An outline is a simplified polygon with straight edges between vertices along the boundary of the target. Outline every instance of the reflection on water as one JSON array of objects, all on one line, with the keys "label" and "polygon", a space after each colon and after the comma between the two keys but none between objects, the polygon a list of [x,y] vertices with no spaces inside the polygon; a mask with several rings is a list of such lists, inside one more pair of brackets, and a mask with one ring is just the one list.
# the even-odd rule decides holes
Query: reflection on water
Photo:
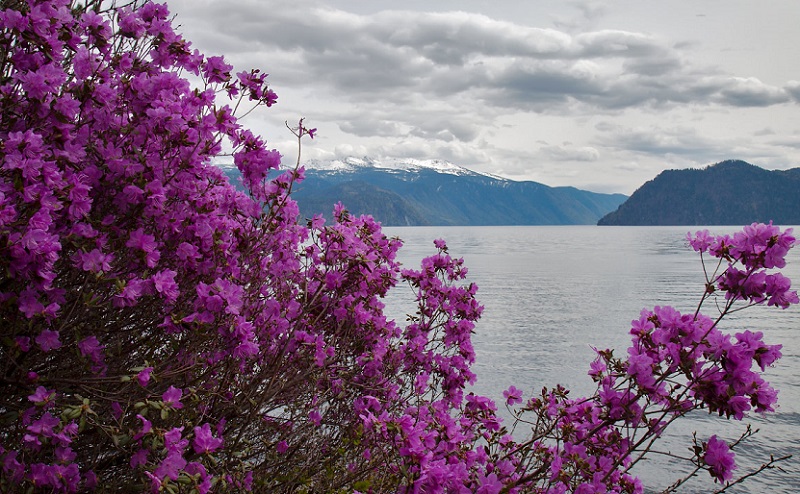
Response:
[{"label": "reflection on water", "polygon": [[[478,357],[473,371],[479,376],[474,391],[502,402],[502,391],[512,384],[531,393],[560,382],[569,388],[575,396],[592,393],[592,382],[585,374],[593,357],[592,347],[613,348],[623,355],[629,343],[628,330],[631,322],[645,306],[671,305],[683,312],[694,312],[705,281],[699,256],[687,247],[685,237],[688,227],[613,227],[573,226],[561,227],[385,227],[386,234],[399,236],[406,244],[400,253],[401,262],[410,267],[417,266],[421,258],[434,253],[433,239],[444,238],[452,255],[464,258],[469,270],[469,280],[479,285],[478,298],[486,308],[472,340]],[[761,430],[736,457],[741,471],[760,464],[770,455],[796,454],[800,436],[800,308],[794,307],[784,311],[759,306],[730,316],[722,328],[732,333],[747,329],[763,331],[767,342],[783,344],[783,357],[766,377],[780,393],[779,413],[747,420]],[[707,414],[697,414],[690,420],[678,423],[661,448],[680,455],[688,448],[693,430],[702,438],[714,433],[733,440],[745,429],[742,423],[729,423]],[[787,473],[769,472],[727,492],[795,492],[800,478],[800,458],[796,457],[782,464]],[[637,473],[650,488],[666,487],[681,470],[676,462],[657,457],[638,467]],[[800,252],[792,252],[785,273],[800,285]],[[680,492],[706,492],[709,484],[705,478]],[[394,295],[388,302],[395,311],[409,310]],[[732,227],[709,228],[713,233],[728,233],[736,230]],[[703,308],[711,316],[711,306]]]}]

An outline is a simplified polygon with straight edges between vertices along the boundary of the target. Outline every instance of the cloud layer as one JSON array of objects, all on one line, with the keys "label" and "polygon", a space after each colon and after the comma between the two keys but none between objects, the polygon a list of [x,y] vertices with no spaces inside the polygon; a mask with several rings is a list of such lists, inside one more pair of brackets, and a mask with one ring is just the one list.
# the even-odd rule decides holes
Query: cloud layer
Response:
[{"label": "cloud layer", "polygon": [[[500,160],[521,176],[546,177],[547,161],[570,162],[577,166],[608,163],[610,157],[634,161],[678,156],[689,163],[708,157],[728,142],[703,133],[703,126],[719,121],[721,115],[750,114],[764,108],[798,109],[800,82],[789,80],[777,83],[757,74],[732,74],[715,65],[695,60],[695,43],[653,33],[600,26],[583,32],[562,19],[549,28],[495,18],[490,12],[391,10],[367,12],[321,5],[243,0],[235,2],[169,2],[188,38],[205,52],[223,53],[239,68],[264,67],[280,96],[289,90],[279,101],[284,110],[300,111],[335,142],[318,142],[313,151],[322,157],[344,143],[370,152],[431,153],[464,159],[462,163],[497,172]],[[518,128],[526,126],[537,129],[565,119],[576,120],[574,134],[527,141]],[[680,113],[686,117],[681,125],[646,126],[632,132],[619,131],[634,122],[658,120],[656,114],[675,118]],[[580,13],[597,16],[604,9],[578,4]],[[603,130],[602,122],[614,122],[615,130]],[[630,184],[619,187],[630,193]]]}]

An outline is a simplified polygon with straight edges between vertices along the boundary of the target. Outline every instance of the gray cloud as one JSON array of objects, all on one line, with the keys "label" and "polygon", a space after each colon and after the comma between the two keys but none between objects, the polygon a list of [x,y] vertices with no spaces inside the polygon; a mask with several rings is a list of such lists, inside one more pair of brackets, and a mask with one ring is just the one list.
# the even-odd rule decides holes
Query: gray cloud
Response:
[{"label": "gray cloud", "polygon": [[784,89],[796,102],[800,102],[800,81],[793,80],[788,82],[784,87]]},{"label": "gray cloud", "polygon": [[719,91],[719,96],[725,104],[733,106],[771,106],[777,104],[788,102],[790,99],[786,90],[765,84],[755,78],[740,78],[736,77],[729,79]]},{"label": "gray cloud", "polygon": [[598,160],[600,156],[599,152],[596,148],[588,146],[575,146],[570,143],[565,143],[561,145],[555,145],[545,146],[539,149],[539,154],[541,158],[547,161],[561,161],[584,162],[593,162]]},{"label": "gray cloud", "polygon": [[792,148],[800,150],[800,135],[794,134],[796,135],[789,136],[779,139],[774,139],[769,142],[772,145]]},{"label": "gray cloud", "polygon": [[[250,53],[241,57],[255,63],[256,48],[281,52],[282,72],[293,75],[291,82],[327,86],[344,100],[370,100],[406,104],[411,94],[445,96],[466,93],[487,104],[523,108],[534,111],[574,108],[575,101],[585,106],[582,111],[613,110],[644,104],[717,104],[729,106],[766,106],[787,102],[791,93],[797,99],[800,89],[796,83],[779,89],[755,79],[725,77],[720,74],[698,80],[698,72],[683,60],[680,51],[666,41],[641,33],[618,30],[600,30],[573,35],[552,29],[535,28],[497,20],[481,14],[461,12],[436,13],[432,12],[386,11],[370,15],[356,14],[330,8],[265,9],[261,3],[245,0],[228,9],[223,2],[199,3],[189,15],[216,20],[216,29],[199,30],[194,34],[215,41],[227,39],[226,46],[240,46]],[[281,81],[286,75],[276,74],[275,81]]]},{"label": "gray cloud", "polygon": [[408,131],[395,121],[384,120],[382,119],[365,118],[361,119],[350,119],[342,121],[339,126],[342,131],[351,134],[364,137],[371,137],[375,136],[386,137],[394,137],[407,135]]},{"label": "gray cloud", "polygon": [[[258,66],[267,72],[280,99],[269,115],[305,115],[321,131],[307,155],[343,157],[347,153],[450,159],[458,163],[522,174],[537,160],[536,179],[553,163],[556,180],[578,180],[588,168],[629,166],[643,174],[638,159],[664,163],[664,156],[680,163],[706,163],[720,158],[777,155],[774,149],[793,150],[794,138],[785,137],[788,115],[800,100],[800,82],[757,69],[749,74],[715,59],[721,47],[707,48],[714,33],[698,33],[702,40],[680,38],[690,31],[677,29],[676,18],[664,18],[664,27],[653,28],[652,18],[630,22],[613,2],[573,1],[552,15],[546,11],[542,21],[491,14],[500,8],[484,2],[459,3],[457,8],[480,8],[481,13],[382,9],[388,2],[281,0],[169,0],[188,39],[204,53],[223,54],[240,70]],[[705,115],[723,113],[750,123],[749,130],[771,128],[772,142],[732,133],[729,138],[711,138],[703,127],[722,120],[692,121]],[[521,129],[536,128],[539,136],[553,144],[531,145]],[[558,136],[546,127],[553,123],[567,135]],[[422,1],[396,6],[419,9]],[[653,125],[655,114],[671,120]],[[574,122],[592,121],[582,129]],[[561,142],[568,134],[572,143]]]},{"label": "gray cloud", "polygon": [[724,141],[704,137],[693,127],[682,127],[662,128],[658,127],[640,128],[632,128],[625,126],[606,123],[596,126],[602,133],[597,140],[605,147],[622,149],[637,153],[659,156],[674,155],[694,158],[702,162],[705,159],[713,159],[721,154],[729,153],[734,147],[736,143],[730,140]]}]

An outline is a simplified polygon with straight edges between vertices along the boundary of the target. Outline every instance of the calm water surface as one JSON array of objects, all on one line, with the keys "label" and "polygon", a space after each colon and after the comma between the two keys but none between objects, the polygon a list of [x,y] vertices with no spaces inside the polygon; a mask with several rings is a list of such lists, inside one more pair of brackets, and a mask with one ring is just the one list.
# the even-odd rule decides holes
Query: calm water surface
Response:
[{"label": "calm water surface", "polygon": [[[435,253],[433,239],[445,238],[452,256],[463,257],[469,269],[469,280],[479,285],[478,298],[486,309],[473,338],[478,360],[473,368],[478,377],[474,391],[502,402],[502,391],[512,384],[526,391],[526,397],[558,382],[570,388],[574,397],[589,394],[595,389],[586,373],[593,356],[592,347],[617,349],[617,355],[624,355],[628,344],[630,323],[644,307],[671,305],[682,312],[694,311],[702,293],[704,280],[699,256],[687,247],[685,236],[690,227],[620,227],[566,226],[554,227],[385,227],[386,234],[398,236],[405,242],[399,259],[407,266],[416,266],[421,258]],[[766,342],[783,344],[783,357],[767,374],[767,379],[779,391],[779,413],[730,422],[702,413],[675,425],[660,449],[683,455],[690,444],[693,430],[703,439],[715,433],[730,440],[738,437],[747,423],[760,430],[736,455],[740,474],[761,463],[770,456],[795,455],[791,460],[781,463],[784,472],[770,471],[727,492],[761,492],[794,493],[800,489],[800,308],[794,306],[784,311],[774,308],[756,307],[731,315],[721,328],[731,333],[747,330],[763,331]],[[651,490],[668,486],[683,470],[679,462],[655,455],[648,463],[639,463],[637,473]],[[785,273],[800,287],[800,248],[791,253]],[[680,492],[710,492],[707,474],[701,472],[703,481],[690,484]],[[710,227],[712,233],[733,233],[736,227]],[[705,313],[712,315],[713,307],[708,306]]]}]

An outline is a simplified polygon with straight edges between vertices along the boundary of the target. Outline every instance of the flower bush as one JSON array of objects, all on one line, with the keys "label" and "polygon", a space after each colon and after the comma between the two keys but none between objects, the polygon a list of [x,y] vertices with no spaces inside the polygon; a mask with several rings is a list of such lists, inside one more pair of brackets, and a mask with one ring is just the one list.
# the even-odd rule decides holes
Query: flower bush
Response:
[{"label": "flower bush", "polygon": [[[3,322],[0,345],[0,492],[104,492],[642,492],[641,484],[627,472],[673,420],[696,408],[739,419],[750,411],[772,411],[777,394],[757,373],[780,357],[780,347],[764,344],[761,333],[723,334],[717,323],[742,305],[766,304],[784,308],[799,301],[787,278],[767,270],[782,267],[795,238],[771,225],[752,225],[732,237],[698,233],[689,240],[697,251],[720,259],[720,270],[709,277],[703,300],[725,294],[716,319],[659,306],[634,321],[628,357],[619,359],[609,350],[600,351],[589,372],[598,385],[595,395],[573,400],[560,386],[523,402],[523,391],[512,386],[504,394],[508,406],[518,405],[516,426],[530,426],[530,438],[519,441],[503,427],[493,401],[467,392],[475,354],[469,338],[482,311],[462,260],[451,257],[443,240],[418,269],[403,269],[395,259],[401,241],[386,237],[372,217],[353,217],[340,204],[328,224],[323,218],[300,219],[290,189],[303,175],[303,168],[281,168],[281,155],[238,122],[243,107],[272,106],[278,100],[261,71],[237,72],[221,57],[205,57],[174,31],[166,5],[149,2],[4,0],[0,4],[0,314]],[[728,445],[715,436],[696,444],[693,462],[721,482],[732,480],[734,461]],[[418,307],[403,324],[385,317],[382,298],[399,284],[409,285]],[[230,150],[247,192],[238,192],[211,161]],[[301,121],[293,130],[298,139],[315,136]]]}]

